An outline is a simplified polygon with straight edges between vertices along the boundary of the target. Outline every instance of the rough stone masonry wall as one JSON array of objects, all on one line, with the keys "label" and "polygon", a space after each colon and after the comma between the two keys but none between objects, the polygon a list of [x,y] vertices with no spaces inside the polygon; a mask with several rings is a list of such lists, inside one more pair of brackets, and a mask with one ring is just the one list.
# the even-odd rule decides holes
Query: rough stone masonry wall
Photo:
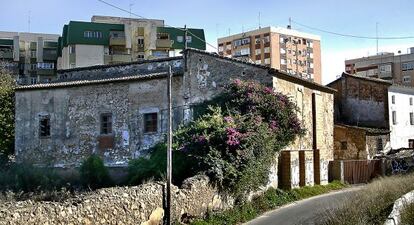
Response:
[{"label": "rough stone masonry wall", "polygon": [[[37,224],[46,224],[53,225],[66,224],[81,225],[104,224],[150,224],[152,225],[161,224],[163,212],[163,197],[164,185],[161,183],[149,183],[134,187],[118,187],[101,189],[89,194],[66,200],[63,202],[35,202],[30,200],[17,202],[8,202],[0,204],[0,225]],[[180,221],[188,217],[201,216],[209,211],[226,209],[233,206],[232,199],[219,195],[216,189],[210,186],[208,178],[204,176],[196,176],[186,180],[183,184],[181,189],[172,185],[172,217],[173,221]],[[149,223],[150,217],[152,223]]]}]

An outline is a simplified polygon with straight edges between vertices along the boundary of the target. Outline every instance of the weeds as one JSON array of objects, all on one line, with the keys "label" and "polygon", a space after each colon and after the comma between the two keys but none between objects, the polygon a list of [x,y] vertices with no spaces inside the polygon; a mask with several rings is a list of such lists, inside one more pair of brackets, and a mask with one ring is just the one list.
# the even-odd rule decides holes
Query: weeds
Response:
[{"label": "weeds", "polygon": [[401,215],[401,225],[413,225],[414,223],[414,203],[407,205],[404,209],[404,210]]}]

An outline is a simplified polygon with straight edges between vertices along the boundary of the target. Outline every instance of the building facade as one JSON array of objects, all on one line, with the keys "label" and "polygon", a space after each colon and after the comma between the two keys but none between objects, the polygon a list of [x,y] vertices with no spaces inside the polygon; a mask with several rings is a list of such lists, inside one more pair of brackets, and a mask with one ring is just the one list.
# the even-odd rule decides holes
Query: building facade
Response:
[{"label": "building facade", "polygon": [[321,48],[319,36],[305,33],[294,30],[277,27],[267,27],[254,30],[217,39],[219,54],[223,56],[245,58],[254,63],[268,66],[290,74],[298,76],[315,82],[321,84],[322,80],[321,63]]},{"label": "building facade", "polygon": [[353,59],[345,60],[345,70],[347,73],[354,74],[360,76],[378,78],[382,79],[389,80],[396,84],[408,86],[414,86],[414,48],[410,48],[407,54],[400,54],[396,55],[393,53],[381,53],[377,55]]},{"label": "building facade", "polygon": [[[164,140],[167,129],[167,93],[166,69],[171,66],[174,74],[172,91],[174,110],[173,117],[174,127],[192,119],[192,106],[212,97],[223,89],[233,79],[255,80],[286,94],[299,106],[298,116],[306,129],[306,133],[284,149],[284,160],[292,165],[291,169],[282,171],[288,175],[291,187],[299,186],[302,182],[298,172],[307,171],[306,184],[321,183],[328,183],[328,162],[333,159],[333,89],[286,74],[270,68],[220,56],[202,51],[189,49],[184,52],[185,57],[179,57],[150,60],[125,64],[97,66],[59,71],[59,82],[26,86],[17,89],[16,98],[16,156],[18,161],[27,160],[37,164],[46,164],[58,167],[77,167],[83,159],[94,153],[101,156],[107,166],[126,166],[129,160],[146,154],[146,150],[159,141]],[[277,186],[278,168],[275,164],[270,177],[271,185]]]},{"label": "building facade", "polygon": [[147,59],[151,59],[178,56],[185,47],[184,35],[186,38],[188,47],[204,50],[206,49],[204,33],[203,29],[187,29],[186,33],[184,28],[164,27],[164,20],[123,18],[119,17],[99,16],[93,16],[90,22],[70,21],[63,29],[62,38],[59,43],[60,47],[58,63],[58,69],[66,69],[98,65],[103,65],[137,61]]},{"label": "building facade", "polygon": [[1,65],[11,72],[15,77],[19,84],[35,84],[39,82],[48,82],[56,78],[56,73],[57,54],[58,46],[58,41],[59,35],[50,34],[15,32],[0,32],[0,57]]},{"label": "building facade", "polygon": [[392,149],[407,148],[414,148],[414,107],[413,103],[414,95],[414,89],[411,87],[406,87],[398,85],[393,85],[389,87],[388,97],[389,107],[390,128],[391,134],[390,133],[391,145]]}]

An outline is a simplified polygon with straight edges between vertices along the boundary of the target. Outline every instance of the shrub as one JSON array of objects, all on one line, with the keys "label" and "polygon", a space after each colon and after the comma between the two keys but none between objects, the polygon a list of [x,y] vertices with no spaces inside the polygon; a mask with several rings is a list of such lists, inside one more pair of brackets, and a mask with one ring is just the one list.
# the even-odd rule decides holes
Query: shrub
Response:
[{"label": "shrub", "polygon": [[[156,180],[161,180],[165,177],[166,173],[167,161],[167,145],[160,143],[151,148],[149,152],[149,158],[143,157],[136,159],[130,161],[128,167],[128,184],[133,185],[141,184],[145,181],[153,179]],[[172,155],[172,177],[173,181],[176,185],[180,185],[184,179],[195,175],[191,169],[191,161],[186,161],[186,155],[178,151],[174,151]]]},{"label": "shrub", "polygon": [[248,192],[253,191],[267,183],[269,170],[277,152],[295,139],[296,136],[303,134],[303,130],[296,115],[297,107],[286,96],[276,92],[272,89],[253,82],[243,82],[235,79],[218,97],[202,105],[210,105],[206,111],[200,106],[196,109],[204,112],[196,120],[178,130],[174,136],[174,140],[176,144],[175,149],[184,152],[189,157],[189,161],[197,162],[192,169],[194,171],[206,173],[218,187],[233,194],[239,199]]},{"label": "shrub", "polygon": [[80,168],[80,177],[82,184],[89,187],[93,189],[110,186],[109,185],[112,183],[108,170],[104,165],[103,161],[99,156],[95,155],[92,155],[86,159],[82,164]]},{"label": "shrub", "polygon": [[3,66],[0,61],[0,158],[7,158],[7,156],[13,154],[14,150],[14,92],[15,82],[11,74],[1,67]]}]

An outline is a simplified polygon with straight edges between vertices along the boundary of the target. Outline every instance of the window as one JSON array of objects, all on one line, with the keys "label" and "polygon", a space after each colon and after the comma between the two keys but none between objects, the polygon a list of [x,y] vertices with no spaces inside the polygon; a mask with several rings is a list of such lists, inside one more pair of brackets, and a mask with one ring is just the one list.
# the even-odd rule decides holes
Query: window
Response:
[{"label": "window", "polygon": [[241,48],[240,54],[243,55],[249,55],[250,53],[250,48],[243,48],[242,50]]},{"label": "window", "polygon": [[44,138],[46,137],[50,137],[50,116],[46,115],[48,116],[40,116],[39,121],[39,136]]},{"label": "window", "polygon": [[265,58],[264,61],[265,64],[268,65],[270,64],[270,58]]},{"label": "window", "polygon": [[[265,47],[264,49],[264,53],[270,53],[270,47]],[[285,52],[286,54],[286,51]]]},{"label": "window", "polygon": [[256,44],[260,44],[260,39],[261,41],[260,37],[261,36],[257,37],[256,36],[255,43]]},{"label": "window", "polygon": [[255,52],[256,55],[260,55],[261,53],[261,49],[256,49]]},{"label": "window", "polygon": [[157,39],[166,40],[170,39],[169,38],[169,34],[167,33],[157,33]]},{"label": "window", "polygon": [[237,40],[233,41],[233,46],[236,47],[241,45],[241,40]]},{"label": "window", "polygon": [[286,65],[286,59],[281,59],[281,65]]},{"label": "window", "polygon": [[414,148],[414,139],[409,139],[409,148]]},{"label": "window", "polygon": [[410,121],[410,125],[414,125],[414,113],[412,112],[409,113]]},{"label": "window", "polygon": [[137,41],[139,46],[139,47],[143,47],[144,43],[144,37],[143,36],[139,36]]},{"label": "window", "polygon": [[411,96],[409,99],[409,105],[413,105],[413,100]]},{"label": "window", "polygon": [[413,70],[414,68],[414,62],[408,62],[406,63],[402,63],[401,66],[402,71]]},{"label": "window", "polygon": [[76,52],[75,48],[76,50],[75,46],[76,47],[75,45],[70,45],[69,48],[69,54],[73,54]]},{"label": "window", "polygon": [[286,43],[284,41],[284,37],[280,37],[280,43],[283,43],[281,44]]},{"label": "window", "polygon": [[243,46],[244,45],[251,43],[250,42],[250,38],[245,38],[241,40]]},{"label": "window", "polygon": [[381,152],[383,149],[383,142],[382,138],[378,138],[377,141],[377,152]]},{"label": "window", "polygon": [[261,60],[256,60],[255,63],[257,64],[261,64]]},{"label": "window", "polygon": [[54,63],[44,63],[40,62],[38,63],[37,64],[37,68],[40,69],[54,69]]},{"label": "window", "polygon": [[100,31],[84,31],[84,37],[87,38],[102,38],[102,32]]},{"label": "window", "polygon": [[263,42],[266,43],[270,42],[270,36],[266,36],[263,38]]},{"label": "window", "polygon": [[226,50],[231,50],[231,44],[227,44],[229,45],[226,45]]},{"label": "window", "polygon": [[403,76],[403,82],[405,83],[409,83],[407,84],[411,83],[411,76],[407,75],[405,76]]},{"label": "window", "polygon": [[105,113],[101,114],[100,122],[101,124],[100,133],[105,135],[106,134],[111,134],[112,132],[112,113]]},{"label": "window", "polygon": [[158,117],[157,113],[148,113],[144,114],[144,133],[148,133],[157,132],[158,128],[157,130],[158,121]]},{"label": "window", "polygon": [[341,150],[347,150],[347,141],[342,141],[341,144]]},{"label": "window", "polygon": [[182,43],[184,38],[182,37],[184,36],[177,36],[177,42]]},{"label": "window", "polygon": [[31,77],[31,78],[30,82],[31,80],[31,84],[36,84],[37,82],[37,77]]},{"label": "window", "polygon": [[186,36],[187,43],[192,43],[192,36]]},{"label": "window", "polygon": [[219,46],[218,49],[219,52],[223,52],[224,48],[223,46]]},{"label": "window", "polygon": [[397,124],[396,111],[392,111],[392,121],[393,125],[396,125]]},{"label": "window", "polygon": [[395,95],[392,95],[392,104],[395,104]]}]

